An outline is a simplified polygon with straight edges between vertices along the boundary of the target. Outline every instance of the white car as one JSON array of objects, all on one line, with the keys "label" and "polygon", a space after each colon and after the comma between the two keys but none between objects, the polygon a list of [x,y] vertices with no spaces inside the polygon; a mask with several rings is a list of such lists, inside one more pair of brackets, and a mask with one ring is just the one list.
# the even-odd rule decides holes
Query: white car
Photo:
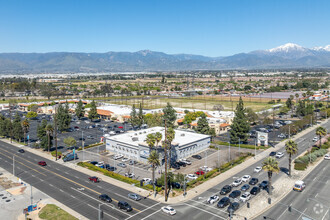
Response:
[{"label": "white car", "polygon": [[148,183],[152,181],[150,178],[144,178],[141,180]]},{"label": "white car", "polygon": [[278,159],[283,157],[284,155],[284,153],[282,152],[277,152],[275,157],[278,158]]},{"label": "white car", "polygon": [[193,179],[194,180],[198,178],[195,174],[188,174],[185,176],[189,179]]},{"label": "white car", "polygon": [[212,168],[210,168],[207,166],[203,166],[199,168],[202,170],[208,172],[212,170]]},{"label": "white car", "polygon": [[250,180],[251,176],[249,175],[245,175],[241,178],[243,182],[246,182]]},{"label": "white car", "polygon": [[326,154],[324,157],[325,160],[330,160],[330,154]]},{"label": "white car", "polygon": [[259,173],[262,169],[263,168],[259,166],[255,168],[254,171],[255,173]]},{"label": "white car", "polygon": [[102,160],[100,163],[99,161],[96,165],[95,163],[95,166],[100,167],[104,166],[104,162]]},{"label": "white car", "polygon": [[188,165],[191,165],[191,162],[190,161],[185,159],[181,159],[180,161]]},{"label": "white car", "polygon": [[175,215],[176,214],[176,210],[169,206],[164,206],[166,207],[162,207],[161,209],[164,213],[172,215]]},{"label": "white car", "polygon": [[112,135],[116,135],[116,132],[114,131],[110,131],[109,134]]},{"label": "white car", "polygon": [[134,178],[135,176],[135,174],[133,173],[125,173],[125,176],[130,178]]},{"label": "white car", "polygon": [[314,137],[313,140],[314,142],[318,141],[318,137]]},{"label": "white car", "polygon": [[124,158],[123,157],[122,162],[126,162],[129,161],[129,158]]},{"label": "white car", "polygon": [[252,195],[248,192],[245,192],[245,193],[241,195],[240,199],[242,202],[246,202],[246,201],[250,200],[251,196]]},{"label": "white car", "polygon": [[232,184],[232,186],[236,187],[242,184],[242,179],[240,178],[238,179],[236,179]]},{"label": "white car", "polygon": [[207,201],[207,203],[212,204],[213,204],[219,200],[219,196],[215,195],[213,196],[211,196]]},{"label": "white car", "polygon": [[114,160],[117,160],[123,157],[123,155],[121,154],[116,154],[118,155],[114,155]]}]

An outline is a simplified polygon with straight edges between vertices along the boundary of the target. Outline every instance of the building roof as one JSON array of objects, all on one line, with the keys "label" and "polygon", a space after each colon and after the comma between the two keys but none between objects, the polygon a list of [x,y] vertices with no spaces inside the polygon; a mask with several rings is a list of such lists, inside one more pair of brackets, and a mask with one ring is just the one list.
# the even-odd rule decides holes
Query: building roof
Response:
[{"label": "building roof", "polygon": [[104,110],[112,112],[115,115],[130,115],[130,114],[132,110],[133,109],[129,106],[124,105],[108,104],[110,105],[106,105],[98,107],[97,106],[97,110]]},{"label": "building roof", "polygon": [[[159,132],[162,134],[162,140],[164,140],[165,132],[165,128],[161,127],[152,127],[154,128],[150,128],[128,133],[121,134],[114,136],[107,137],[108,140],[118,141],[137,146],[141,145],[146,146],[145,140],[148,134]],[[176,145],[181,146],[188,144],[210,137],[209,135],[200,134],[196,133],[179,130],[175,130],[175,137],[172,143],[172,145]]]},{"label": "building roof", "polygon": [[106,110],[101,109],[97,109],[97,114],[104,116],[110,116],[114,113],[113,112]]},{"label": "building roof", "polygon": [[221,126],[219,127],[226,127],[231,125],[227,123],[223,123],[219,125]]}]

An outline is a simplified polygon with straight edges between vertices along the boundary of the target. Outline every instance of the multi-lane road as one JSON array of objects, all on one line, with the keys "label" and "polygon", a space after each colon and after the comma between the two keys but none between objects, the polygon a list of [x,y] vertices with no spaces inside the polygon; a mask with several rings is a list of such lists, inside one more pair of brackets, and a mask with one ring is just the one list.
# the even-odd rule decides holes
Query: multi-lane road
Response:
[{"label": "multi-lane road", "polygon": [[[35,187],[89,219],[97,219],[99,204],[103,204],[102,207],[104,211],[104,219],[167,219],[171,218],[176,219],[227,219],[228,215],[225,209],[220,209],[213,205],[205,204],[206,199],[214,194],[218,194],[220,190],[224,185],[232,183],[235,178],[240,177],[246,174],[256,177],[261,181],[268,179],[264,171],[254,175],[253,170],[255,166],[260,165],[260,162],[252,167],[248,167],[225,181],[186,202],[173,205],[177,212],[175,216],[171,217],[161,212],[160,208],[165,205],[147,198],[140,201],[134,201],[127,198],[128,191],[106,182],[94,183],[89,182],[87,175],[65,166],[41,157],[30,152],[26,152],[22,154],[18,153],[19,148],[0,141],[0,166],[12,173],[13,169],[13,155],[15,158],[15,175]],[[311,140],[315,135],[315,129],[297,140],[300,154],[312,144]],[[132,212],[127,212],[118,209],[117,204],[121,200],[125,200],[134,208]],[[98,198],[99,194],[107,193],[114,201],[110,204],[104,204]],[[281,167],[287,167],[288,162],[287,155],[279,160]],[[46,161],[48,165],[45,167],[40,167],[37,163],[42,160]],[[294,203],[292,207],[299,210],[302,208]],[[274,176],[274,181],[281,175],[287,175],[283,173]],[[330,122],[323,126],[329,129]],[[277,217],[283,213],[279,213],[272,218]],[[321,197],[315,198],[321,201]],[[250,205],[253,205],[253,198]],[[193,194],[193,191],[188,192]]]}]

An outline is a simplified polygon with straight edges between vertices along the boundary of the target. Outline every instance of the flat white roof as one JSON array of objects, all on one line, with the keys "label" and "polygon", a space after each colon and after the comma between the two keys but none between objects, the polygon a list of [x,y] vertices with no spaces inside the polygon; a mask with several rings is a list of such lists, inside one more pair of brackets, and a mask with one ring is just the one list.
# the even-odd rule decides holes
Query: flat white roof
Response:
[{"label": "flat white roof", "polygon": [[[133,109],[129,106],[124,105],[109,104],[107,105],[102,106],[98,107],[97,108],[97,109],[110,111],[114,113],[116,115],[130,115],[130,114],[132,110]],[[138,113],[138,108],[137,111]]]},{"label": "flat white roof", "polygon": [[[142,145],[148,146],[145,142],[147,135],[150,134],[154,133],[159,132],[162,134],[162,141],[164,140],[165,132],[165,128],[161,127],[153,127],[151,128],[145,129],[127,133],[121,134],[115,136],[107,137],[108,141],[109,140],[117,141],[137,146]],[[196,133],[179,130],[175,130],[175,138],[172,143],[174,145],[178,144],[178,146],[182,146],[188,144],[210,137],[209,135],[200,134]]]}]

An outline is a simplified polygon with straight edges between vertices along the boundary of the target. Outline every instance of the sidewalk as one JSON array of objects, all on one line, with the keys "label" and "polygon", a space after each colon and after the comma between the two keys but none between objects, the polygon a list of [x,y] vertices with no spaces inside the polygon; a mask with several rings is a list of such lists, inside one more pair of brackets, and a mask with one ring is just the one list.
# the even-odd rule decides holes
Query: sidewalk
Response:
[{"label": "sidewalk", "polygon": [[[167,204],[172,204],[181,203],[190,200],[227,179],[233,177],[243,169],[258,163],[268,156],[271,151],[277,151],[281,148],[284,147],[287,140],[285,140],[277,144],[275,148],[270,148],[260,153],[255,156],[236,166],[226,172],[221,174],[214,178],[209,180],[204,183],[199,185],[194,188],[187,191],[186,198],[182,195],[172,198],[168,198]],[[123,188],[129,191],[140,194],[142,196],[147,196],[150,192],[146,190],[140,188],[103,175],[98,173],[76,165],[69,163],[64,163],[63,160],[58,160],[57,162],[77,170],[91,176],[97,176],[103,180],[118,187]],[[29,148],[15,143],[11,143],[14,145],[19,147],[23,147],[27,150],[40,156],[55,161],[55,158],[49,154],[38,150]],[[315,125],[301,132],[296,135],[292,136],[291,140],[295,140],[301,137],[320,126],[321,126],[330,120],[328,119],[319,124]],[[164,196],[158,194],[154,199],[154,196],[148,197],[157,201],[158,202],[164,202]],[[10,141],[2,139],[6,142],[10,144]]]}]

